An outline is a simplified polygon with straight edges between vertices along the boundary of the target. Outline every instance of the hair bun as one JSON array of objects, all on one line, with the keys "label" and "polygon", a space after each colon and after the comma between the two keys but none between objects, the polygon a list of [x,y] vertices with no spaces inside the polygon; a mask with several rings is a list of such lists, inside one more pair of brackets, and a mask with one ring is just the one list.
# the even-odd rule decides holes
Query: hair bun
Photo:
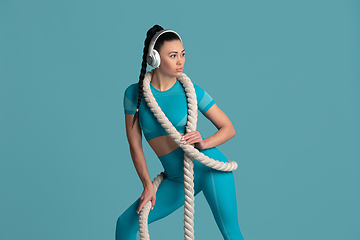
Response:
[{"label": "hair bun", "polygon": [[154,25],[153,27],[148,30],[147,34],[147,38],[151,38],[150,39],[158,32],[162,30],[165,30],[159,25]]}]

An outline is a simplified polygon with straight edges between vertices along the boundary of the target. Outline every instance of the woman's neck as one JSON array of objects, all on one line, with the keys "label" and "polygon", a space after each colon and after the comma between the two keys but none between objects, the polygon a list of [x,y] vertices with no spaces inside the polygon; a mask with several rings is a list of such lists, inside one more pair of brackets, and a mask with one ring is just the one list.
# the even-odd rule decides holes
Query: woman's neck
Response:
[{"label": "woman's neck", "polygon": [[160,72],[159,69],[155,69],[151,81],[152,85],[158,90],[161,91],[165,91],[169,89],[174,85],[177,80],[176,77],[166,75]]}]

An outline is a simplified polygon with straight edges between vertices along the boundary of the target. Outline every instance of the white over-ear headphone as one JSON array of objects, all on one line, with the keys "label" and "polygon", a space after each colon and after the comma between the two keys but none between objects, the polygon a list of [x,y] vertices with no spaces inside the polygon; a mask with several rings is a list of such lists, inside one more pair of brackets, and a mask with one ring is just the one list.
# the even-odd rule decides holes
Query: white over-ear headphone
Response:
[{"label": "white over-ear headphone", "polygon": [[175,33],[179,38],[181,42],[182,42],[181,38],[179,34],[172,30],[161,30],[155,34],[150,42],[149,47],[149,49],[147,57],[147,63],[154,68],[158,68],[160,65],[161,59],[160,61],[160,56],[157,50],[154,49],[155,44],[157,40],[163,33],[170,32]]}]

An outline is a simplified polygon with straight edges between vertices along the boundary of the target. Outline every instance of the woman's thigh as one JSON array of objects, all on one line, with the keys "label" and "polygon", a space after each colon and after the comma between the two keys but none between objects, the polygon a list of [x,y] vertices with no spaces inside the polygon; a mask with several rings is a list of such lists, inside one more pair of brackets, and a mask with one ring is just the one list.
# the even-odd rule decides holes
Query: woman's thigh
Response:
[{"label": "woman's thigh", "polygon": [[[226,239],[234,239],[239,240],[243,239],[238,222],[238,217],[236,195],[234,177],[232,172],[224,172],[205,167],[199,167],[201,170],[201,178],[199,179],[201,188],[214,216],[216,222],[225,240]],[[225,156],[216,148],[212,148],[207,151],[201,151],[206,155],[216,160],[223,162],[228,162]]]},{"label": "woman's thigh", "polygon": [[[176,210],[184,204],[184,184],[172,181],[165,178],[159,187],[156,196],[156,200],[154,208],[150,211],[148,219],[149,224],[155,221],[165,217],[170,214]],[[116,240],[135,240],[138,229],[139,216],[136,212],[139,204],[139,198],[119,217],[117,224],[116,233]]]}]

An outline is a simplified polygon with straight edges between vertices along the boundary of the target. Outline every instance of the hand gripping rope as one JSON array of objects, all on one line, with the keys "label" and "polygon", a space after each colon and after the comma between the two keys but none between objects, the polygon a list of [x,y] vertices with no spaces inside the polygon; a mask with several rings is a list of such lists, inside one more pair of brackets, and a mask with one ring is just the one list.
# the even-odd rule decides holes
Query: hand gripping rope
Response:
[{"label": "hand gripping rope", "polygon": [[[194,177],[193,166],[193,159],[194,159],[207,166],[220,171],[234,171],[237,167],[237,163],[233,161],[226,162],[222,162],[212,159],[200,152],[193,145],[184,145],[180,134],[164,114],[152,94],[150,87],[150,83],[153,71],[147,72],[143,81],[143,95],[151,111],[157,119],[157,120],[166,131],[172,138],[178,146],[182,148],[185,153],[184,156],[184,188],[185,192],[184,215],[184,232],[185,240],[194,240],[194,185],[193,181]],[[186,127],[186,132],[190,132],[196,130],[197,118],[198,110],[195,89],[190,79],[183,72],[179,80],[185,90],[188,104],[188,119]],[[140,213],[139,220],[139,229],[141,240],[148,240],[150,239],[148,231],[148,217],[151,206],[151,200],[145,204]],[[160,173],[153,181],[153,185],[155,193],[164,178],[164,173]]]}]

